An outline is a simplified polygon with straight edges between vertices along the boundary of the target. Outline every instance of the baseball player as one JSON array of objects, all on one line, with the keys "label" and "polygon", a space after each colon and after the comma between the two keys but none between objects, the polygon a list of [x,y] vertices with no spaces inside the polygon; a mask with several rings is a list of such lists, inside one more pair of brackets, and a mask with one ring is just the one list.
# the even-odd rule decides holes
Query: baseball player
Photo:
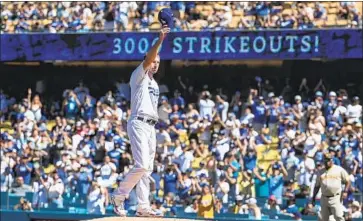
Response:
[{"label": "baseball player", "polygon": [[[319,172],[314,190],[312,202],[315,206],[315,198],[318,193],[320,188],[322,195],[320,201],[321,206],[321,210],[319,216],[319,220],[324,221],[328,221],[330,216],[333,215],[336,221],[345,221],[344,217],[343,206],[341,202],[342,198],[347,197],[347,194],[350,187],[350,183],[349,176],[345,169],[339,166],[333,164],[333,160],[332,156],[327,152],[324,156],[325,169]],[[346,184],[344,190],[342,193],[342,183]]]},{"label": "baseball player", "polygon": [[138,205],[136,212],[136,216],[149,217],[157,216],[156,212],[151,209],[149,200],[150,186],[149,179],[153,169],[153,163],[155,155],[156,145],[156,136],[154,127],[158,120],[157,108],[159,96],[159,88],[153,76],[158,70],[160,61],[158,51],[166,35],[170,32],[170,28],[163,26],[160,32],[158,41],[154,45],[147,54],[144,60],[134,71],[131,76],[130,82],[131,92],[131,115],[127,125],[127,131],[130,141],[132,154],[135,162],[134,167],[127,173],[117,189],[111,197],[111,201],[114,206],[114,212],[120,216],[126,216],[126,212],[124,208],[124,201],[126,197],[136,185],[136,190]]}]

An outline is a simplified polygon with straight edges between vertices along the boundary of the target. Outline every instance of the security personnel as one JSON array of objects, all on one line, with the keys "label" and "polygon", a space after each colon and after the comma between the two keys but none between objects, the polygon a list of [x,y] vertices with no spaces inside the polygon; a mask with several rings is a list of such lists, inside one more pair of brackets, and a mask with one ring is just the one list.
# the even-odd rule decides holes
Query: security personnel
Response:
[{"label": "security personnel", "polygon": [[[333,164],[333,157],[329,153],[325,153],[324,158],[325,169],[319,171],[315,187],[312,201],[314,205],[316,196],[321,188],[322,195],[320,201],[321,206],[321,210],[319,216],[319,220],[324,221],[328,221],[330,215],[333,215],[336,221],[345,221],[344,217],[343,206],[341,202],[342,198],[346,198],[350,185],[349,176],[345,169],[339,166]],[[342,193],[342,183],[346,184],[344,190]]]}]

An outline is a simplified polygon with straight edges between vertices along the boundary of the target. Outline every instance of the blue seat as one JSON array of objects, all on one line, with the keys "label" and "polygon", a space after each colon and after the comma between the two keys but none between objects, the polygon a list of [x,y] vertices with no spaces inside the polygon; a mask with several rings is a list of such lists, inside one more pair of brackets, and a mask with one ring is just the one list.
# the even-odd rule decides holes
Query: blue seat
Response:
[{"label": "blue seat", "polygon": [[32,192],[27,192],[25,196],[26,200],[29,200],[27,201],[32,202],[33,201],[33,197],[34,193]]},{"label": "blue seat", "polygon": [[305,207],[305,206],[307,202],[307,200],[303,198],[297,198],[295,201],[297,207]]},{"label": "blue seat", "polygon": [[303,215],[302,218],[304,220],[317,220],[317,216],[309,215]]},{"label": "blue seat", "polygon": [[6,206],[7,204],[7,199],[8,193],[6,192],[1,192],[0,195],[0,202],[3,207],[3,205]]},{"label": "blue seat", "polygon": [[21,196],[18,196],[9,194],[9,204],[10,206],[14,206],[18,204],[19,204]]},{"label": "blue seat", "polygon": [[222,214],[215,214],[215,218],[239,218],[239,219],[244,218],[248,218],[248,215],[244,214],[240,214],[228,213],[224,213]]}]

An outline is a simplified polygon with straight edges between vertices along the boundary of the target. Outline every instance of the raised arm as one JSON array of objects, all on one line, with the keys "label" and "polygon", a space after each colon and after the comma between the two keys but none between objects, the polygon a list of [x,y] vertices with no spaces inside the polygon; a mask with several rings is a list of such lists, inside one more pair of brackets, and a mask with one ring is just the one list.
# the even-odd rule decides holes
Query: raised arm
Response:
[{"label": "raised arm", "polygon": [[166,27],[163,27],[160,32],[159,37],[159,38],[155,44],[148,52],[144,60],[143,65],[144,70],[148,69],[157,56],[158,54],[159,49],[161,45],[167,34],[168,33],[170,32],[170,28]]}]

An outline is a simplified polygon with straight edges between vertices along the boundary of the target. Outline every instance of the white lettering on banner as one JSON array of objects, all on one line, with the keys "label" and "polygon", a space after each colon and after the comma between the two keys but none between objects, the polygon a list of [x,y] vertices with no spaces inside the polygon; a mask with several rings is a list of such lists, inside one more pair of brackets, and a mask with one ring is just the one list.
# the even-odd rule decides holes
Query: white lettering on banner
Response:
[{"label": "white lettering on banner", "polygon": [[237,38],[235,37],[225,37],[225,46],[224,53],[229,53],[230,51],[234,53],[236,52],[232,45],[233,41]]},{"label": "white lettering on banner", "polygon": [[181,46],[182,38],[180,37],[176,37],[173,41],[173,53],[175,54],[179,54],[182,50],[182,44]]},{"label": "white lettering on banner", "polygon": [[[128,54],[132,54],[134,52],[135,48],[135,43],[134,39],[130,38],[127,38],[127,39],[125,43],[125,52]],[[131,49],[130,47],[131,44]]]},{"label": "white lettering on banner", "polygon": [[311,50],[311,46],[309,42],[311,41],[311,40],[310,36],[303,36],[301,42],[302,40],[302,44],[301,51],[305,53],[310,51]]},{"label": "white lettering on banner", "polygon": [[243,53],[248,53],[250,49],[249,44],[249,40],[250,40],[249,36],[241,36],[240,39],[240,51],[238,52]]},{"label": "white lettering on banner", "polygon": [[200,53],[206,53],[207,50],[207,53],[211,53],[210,46],[211,41],[210,39],[206,37],[202,37],[201,40],[201,48]]},{"label": "white lettering on banner", "polygon": [[270,36],[270,48],[271,52],[276,53],[280,52],[281,51],[282,43],[282,36],[279,36],[277,37],[278,41],[278,47],[276,48],[274,48],[274,44],[275,38],[277,36]]},{"label": "white lettering on banner", "polygon": [[[143,54],[144,54],[148,51],[149,45],[149,43],[147,39],[145,38],[141,38],[141,39],[138,44],[138,51]],[[145,47],[142,47],[143,46]]]},{"label": "white lettering on banner", "polygon": [[298,37],[296,36],[286,36],[286,40],[289,40],[290,42],[290,46],[288,52],[295,52],[294,45],[294,40],[298,40]]},{"label": "white lettering on banner", "polygon": [[186,41],[188,42],[189,40],[189,48],[187,52],[188,53],[194,53],[194,47],[193,49],[194,43],[195,41],[196,43],[198,39],[195,37],[186,37]]},{"label": "white lettering on banner", "polygon": [[319,37],[317,36],[315,36],[315,52],[318,52],[319,50]]},{"label": "white lettering on banner", "polygon": [[220,37],[216,37],[215,40],[216,40],[215,49],[215,53],[220,53],[220,40],[221,38]]},{"label": "white lettering on banner", "polygon": [[[253,53],[263,53],[267,52],[272,53],[278,53],[283,52],[294,53],[297,51],[303,53],[308,53],[313,51],[318,52],[319,50],[319,36],[314,36],[306,35],[302,36],[290,35],[286,36],[277,35],[273,36],[258,36],[254,37],[248,36],[238,36],[240,37],[232,36],[216,36],[212,38],[211,36],[190,37],[175,37],[171,42],[169,50],[162,53],[167,53],[178,54],[182,53],[189,54],[217,54],[221,53],[225,54],[238,53],[242,54]],[[140,54],[145,55],[151,46],[155,44],[158,38],[153,38],[143,37],[139,39],[130,37],[125,39],[119,38],[113,38],[113,45],[112,54],[122,54],[122,52],[129,54]]]},{"label": "white lettering on banner", "polygon": [[[253,42],[253,45],[254,51],[258,52],[256,53],[261,53],[265,50],[266,46],[266,41],[264,37],[260,36],[259,36],[255,38]],[[262,46],[259,49],[258,45],[258,41],[260,41]]]},{"label": "white lettering on banner", "polygon": [[119,38],[115,38],[113,41],[114,45],[113,54],[119,54],[121,51],[121,39]]}]

